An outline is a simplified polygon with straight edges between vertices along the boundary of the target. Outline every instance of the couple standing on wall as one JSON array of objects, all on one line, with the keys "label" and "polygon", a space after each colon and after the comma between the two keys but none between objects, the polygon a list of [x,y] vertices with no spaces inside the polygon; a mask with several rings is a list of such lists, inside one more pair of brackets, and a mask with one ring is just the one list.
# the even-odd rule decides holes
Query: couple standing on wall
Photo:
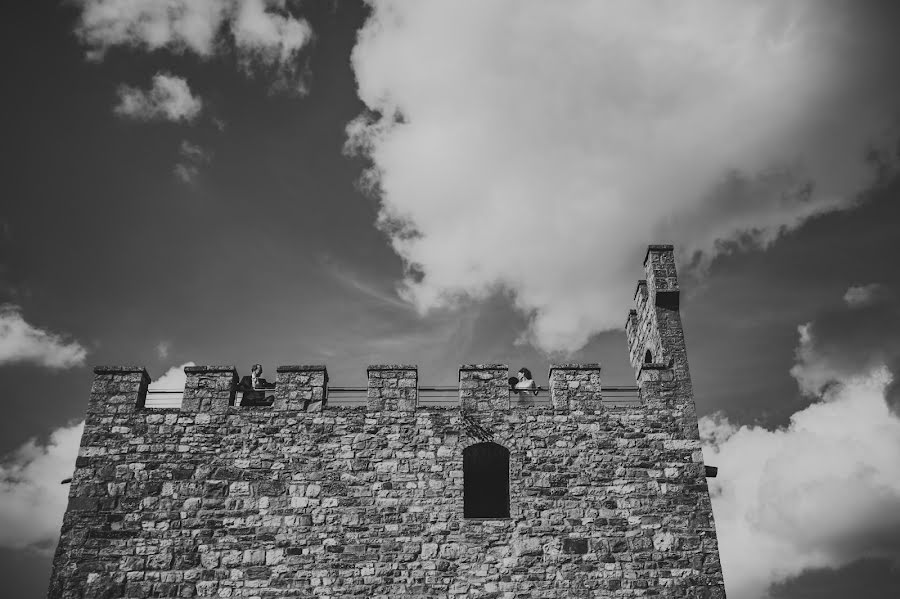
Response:
[{"label": "couple standing on wall", "polygon": [[534,395],[538,395],[539,390],[535,382],[529,369],[523,367],[518,372],[516,377],[510,377],[508,380],[510,388],[516,394],[526,395],[527,390],[532,390]]},{"label": "couple standing on wall", "polygon": [[261,364],[254,364],[251,370],[251,374],[244,376],[238,384],[236,390],[243,393],[242,406],[271,406],[275,399],[273,395],[266,395],[265,390],[275,389],[275,383],[270,383],[261,377],[263,370]]}]

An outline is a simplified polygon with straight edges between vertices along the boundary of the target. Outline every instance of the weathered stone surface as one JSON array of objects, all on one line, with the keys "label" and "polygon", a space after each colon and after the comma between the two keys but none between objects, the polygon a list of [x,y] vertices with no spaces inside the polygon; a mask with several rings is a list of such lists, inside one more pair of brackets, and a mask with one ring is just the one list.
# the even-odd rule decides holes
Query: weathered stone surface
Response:
[{"label": "weathered stone surface", "polygon": [[509,373],[508,364],[464,364],[459,367],[459,386],[460,408],[464,411],[474,412],[504,410],[510,409]]},{"label": "weathered stone surface", "polygon": [[[658,305],[648,291],[629,320],[629,346],[644,405],[580,410],[600,393],[599,365],[556,365],[550,375],[555,405],[510,409],[506,365],[469,365],[460,368],[460,405],[452,408],[411,407],[388,390],[415,389],[410,369],[400,366],[370,367],[370,385],[379,409],[327,406],[327,372],[324,367],[279,367],[276,406],[243,410],[228,403],[228,380],[233,387],[233,369],[201,368],[188,373],[192,409],[164,411],[142,409],[148,377],[140,368],[98,368],[50,583],[49,598],[194,597],[430,597],[552,598],[661,596],[725,598],[707,485],[677,309]],[[494,520],[463,518],[463,450],[487,439],[509,449],[510,518]],[[664,361],[643,364],[644,344],[653,343]],[[664,269],[666,282],[646,287],[672,294],[678,285]]]},{"label": "weathered stone surface", "polygon": [[602,397],[600,373],[601,369],[600,364],[554,364],[550,366],[549,380],[551,405],[557,410],[596,410],[602,408]]},{"label": "weathered stone surface", "polygon": [[185,366],[186,381],[181,410],[187,412],[223,412],[235,404],[235,386],[237,379],[237,373],[234,366]]},{"label": "weathered stone surface", "polygon": [[133,366],[99,366],[94,369],[95,378],[92,385],[90,399],[87,411],[89,415],[94,414],[129,413],[143,408],[150,380],[149,375],[143,367]]},{"label": "weathered stone surface", "polygon": [[[566,596],[566,589],[601,589],[610,596],[628,596],[649,587],[680,594],[695,586],[722,585],[719,569],[707,567],[711,560],[718,564],[703,465],[695,462],[696,446],[680,438],[681,411],[667,409],[613,408],[595,413],[561,413],[548,407],[517,411],[478,412],[474,415],[510,453],[511,519],[473,522],[462,518],[462,450],[481,439],[468,436],[459,409],[425,409],[371,413],[365,407],[333,409],[323,412],[229,409],[225,413],[181,414],[169,425],[147,412],[113,415],[110,422],[88,421],[81,454],[93,456],[76,470],[50,597],[107,596],[182,596],[189,593],[243,597],[297,595],[449,596],[450,587],[481,594],[494,587],[510,596]],[[113,428],[141,431],[142,442]],[[140,575],[140,579],[115,579],[116,572]],[[91,572],[105,575],[87,584]],[[686,574],[670,578],[673,568]],[[111,484],[124,487],[111,494]]]},{"label": "weathered stone surface", "polygon": [[321,412],[327,400],[327,390],[328,376],[326,367],[322,365],[290,365],[277,367],[277,381],[273,409],[277,411],[294,411],[299,410],[313,412]]},{"label": "weathered stone surface", "polygon": [[368,381],[367,392],[367,406],[370,411],[396,410],[409,411],[416,409],[418,397],[418,382],[417,367],[413,365],[370,365],[367,370]]},{"label": "weathered stone surface", "polygon": [[700,438],[696,420],[693,392],[679,307],[680,290],[677,278],[673,246],[667,245],[650,245],[644,261],[646,280],[639,281],[635,294],[635,309],[630,312],[625,327],[629,350],[629,355],[639,386],[642,400],[650,407],[680,407],[689,417],[684,424],[684,434],[691,438]]}]

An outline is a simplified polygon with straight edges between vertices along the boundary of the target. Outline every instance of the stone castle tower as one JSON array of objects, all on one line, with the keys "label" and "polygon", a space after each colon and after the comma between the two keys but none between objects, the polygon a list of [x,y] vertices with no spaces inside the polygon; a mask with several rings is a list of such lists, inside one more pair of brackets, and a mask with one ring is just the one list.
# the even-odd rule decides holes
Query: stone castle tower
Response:
[{"label": "stone castle tower", "polygon": [[235,407],[236,370],[230,366],[189,366],[181,409],[145,408],[149,374],[140,367],[96,367],[82,440],[49,588],[49,598],[242,597],[512,598],[633,597],[642,596],[724,598],[724,588],[679,310],[679,289],[672,246],[650,246],[645,259],[646,279],[639,282],[625,331],[641,401],[617,408],[604,401],[599,364],[560,364],[550,367],[550,404],[525,406],[509,391],[505,364],[460,366],[458,406],[420,406],[416,366],[369,366],[366,407],[329,406],[325,366],[281,366],[273,406]]}]

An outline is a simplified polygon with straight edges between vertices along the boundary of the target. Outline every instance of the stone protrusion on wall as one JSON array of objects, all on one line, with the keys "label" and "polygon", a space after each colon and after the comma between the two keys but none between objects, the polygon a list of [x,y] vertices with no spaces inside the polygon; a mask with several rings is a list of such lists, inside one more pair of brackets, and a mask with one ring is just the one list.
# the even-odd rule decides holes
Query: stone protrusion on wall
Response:
[{"label": "stone protrusion on wall", "polygon": [[464,364],[459,367],[459,388],[460,408],[464,411],[483,411],[506,410],[510,409],[509,370],[508,365],[502,364]]},{"label": "stone protrusion on wall", "polygon": [[277,367],[277,382],[273,409],[281,411],[298,410],[312,412],[318,412],[322,411],[327,402],[327,389],[328,377],[326,365],[287,365]]},{"label": "stone protrusion on wall", "polygon": [[181,411],[186,412],[209,412],[220,413],[227,412],[228,408],[234,405],[237,376],[236,367],[228,365],[211,366],[188,366],[184,368],[186,379]]},{"label": "stone protrusion on wall", "polygon": [[88,409],[88,415],[120,414],[132,412],[143,409],[150,380],[149,375],[143,367],[135,366],[99,366],[94,368],[94,375]]},{"label": "stone protrusion on wall", "polygon": [[370,365],[367,369],[367,410],[372,411],[414,411],[417,405],[418,393],[418,382],[417,365]]},{"label": "stone protrusion on wall", "polygon": [[601,375],[601,367],[599,363],[588,363],[586,364],[552,364],[549,373],[550,399],[553,409],[579,411],[593,411],[602,408]]},{"label": "stone protrusion on wall", "polygon": [[633,368],[637,368],[637,356],[640,352],[640,341],[638,333],[639,327],[637,309],[630,309],[625,324],[625,329],[627,342],[628,358]]}]

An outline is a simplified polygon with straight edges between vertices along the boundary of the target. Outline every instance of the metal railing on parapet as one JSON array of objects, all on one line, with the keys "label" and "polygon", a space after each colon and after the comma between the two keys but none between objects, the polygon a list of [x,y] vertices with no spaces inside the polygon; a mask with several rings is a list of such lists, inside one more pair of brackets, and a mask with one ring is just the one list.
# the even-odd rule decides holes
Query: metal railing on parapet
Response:
[{"label": "metal railing on parapet", "polygon": [[183,390],[166,390],[158,389],[156,390],[150,389],[147,393],[144,406],[145,408],[162,409],[180,409],[184,394]]},{"label": "metal railing on parapet", "polygon": [[619,406],[623,407],[640,405],[641,401],[639,393],[639,388],[635,386],[604,386],[602,389],[602,398],[603,404],[614,407]]},{"label": "metal railing on parapet", "polygon": [[[418,388],[418,405],[422,407],[453,407],[459,404],[459,389],[455,386],[424,386]],[[346,407],[365,406],[367,402],[367,387],[328,387],[327,392],[327,404]],[[602,388],[603,404],[613,407],[620,406],[633,406],[641,404],[637,387],[633,386],[610,386]],[[183,397],[183,390],[150,389],[146,395],[145,408],[160,409],[180,409]],[[510,402],[512,407],[550,406],[549,390],[543,386],[535,389],[510,390]],[[241,392],[236,393],[235,405],[240,405],[242,396]],[[266,393],[273,394],[274,390],[266,389]]]},{"label": "metal railing on parapet", "polygon": [[[146,396],[144,407],[155,409],[180,409],[183,400],[184,390],[175,390],[149,389]],[[237,391],[235,398],[235,405],[240,405],[243,395],[243,391]],[[274,389],[259,389],[270,395],[274,393]]]}]

